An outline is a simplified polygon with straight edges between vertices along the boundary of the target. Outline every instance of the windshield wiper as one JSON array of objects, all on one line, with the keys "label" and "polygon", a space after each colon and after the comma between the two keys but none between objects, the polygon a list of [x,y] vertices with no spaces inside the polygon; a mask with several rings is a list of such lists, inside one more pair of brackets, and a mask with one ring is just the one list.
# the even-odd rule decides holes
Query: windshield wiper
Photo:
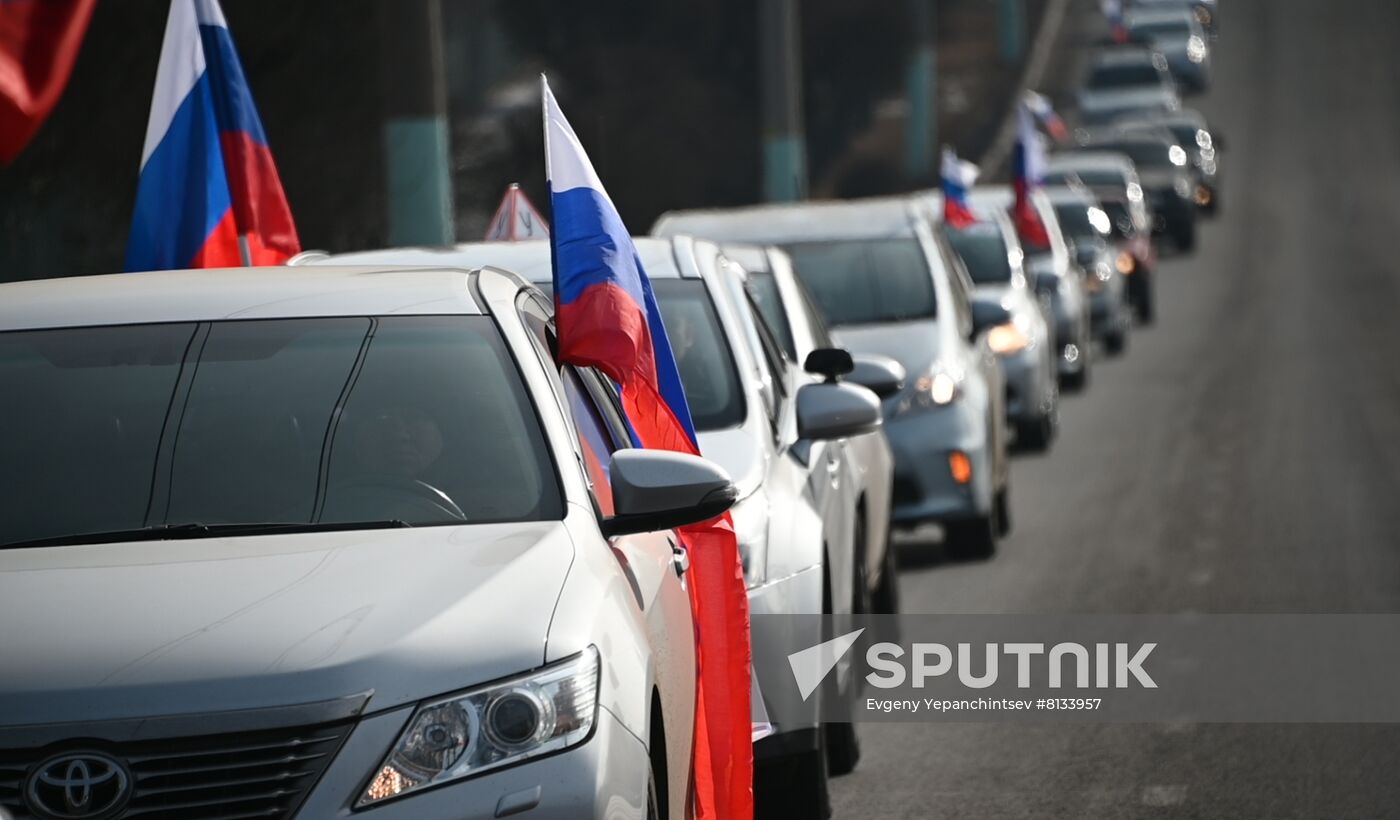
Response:
[{"label": "windshield wiper", "polygon": [[398,528],[413,526],[402,520],[390,519],[373,521],[308,523],[302,522],[227,523],[209,524],[194,522],[178,524],[167,524],[121,530],[69,534],[0,544],[0,549],[41,547],[143,541],[175,540],[233,536]]}]

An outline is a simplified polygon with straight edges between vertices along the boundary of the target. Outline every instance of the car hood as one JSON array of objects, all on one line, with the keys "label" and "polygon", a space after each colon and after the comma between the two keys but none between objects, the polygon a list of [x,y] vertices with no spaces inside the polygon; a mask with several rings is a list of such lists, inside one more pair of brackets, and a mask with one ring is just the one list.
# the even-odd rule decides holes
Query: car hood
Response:
[{"label": "car hood", "polygon": [[371,692],[370,710],[396,706],[540,666],[553,610],[573,558],[573,545],[561,521],[58,547],[0,552],[0,726],[250,709],[310,703]]},{"label": "car hood", "polygon": [[913,391],[919,379],[929,373],[939,352],[940,330],[935,319],[884,324],[843,326],[832,330],[832,338],[837,345],[857,354],[878,354],[896,359],[904,368],[907,375],[904,388],[896,397],[887,398],[884,403],[887,409],[898,401],[898,397]]},{"label": "car hood", "polygon": [[734,483],[741,499],[751,494],[762,481],[766,466],[764,450],[746,427],[735,427],[712,431],[699,432],[697,436],[701,454],[724,468]]}]

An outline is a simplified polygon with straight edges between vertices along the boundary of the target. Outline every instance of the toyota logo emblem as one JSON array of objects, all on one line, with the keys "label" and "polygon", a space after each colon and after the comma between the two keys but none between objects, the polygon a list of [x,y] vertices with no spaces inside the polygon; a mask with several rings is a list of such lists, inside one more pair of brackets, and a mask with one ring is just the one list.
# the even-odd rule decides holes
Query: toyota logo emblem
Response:
[{"label": "toyota logo emblem", "polygon": [[124,807],[131,795],[131,778],[125,766],[114,758],[95,752],[61,754],[43,762],[30,774],[26,789],[26,796],[30,809],[43,820],[103,820],[114,815]]}]

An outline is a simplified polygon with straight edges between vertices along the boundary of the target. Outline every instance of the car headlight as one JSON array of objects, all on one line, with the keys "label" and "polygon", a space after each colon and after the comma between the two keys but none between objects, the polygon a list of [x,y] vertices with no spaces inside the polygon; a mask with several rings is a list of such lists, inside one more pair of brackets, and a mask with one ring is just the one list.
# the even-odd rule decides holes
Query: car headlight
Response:
[{"label": "car headlight", "polygon": [[600,661],[597,649],[591,646],[576,656],[521,676],[420,705],[356,803],[359,808],[569,747],[586,739],[595,724]]},{"label": "car headlight", "polygon": [[1188,161],[1188,157],[1185,151],[1181,146],[1173,144],[1169,149],[1168,156],[1170,162],[1177,167],[1185,167]]},{"label": "car headlight", "polygon": [[1199,37],[1194,35],[1188,39],[1186,50],[1186,56],[1190,62],[1198,64],[1204,61],[1206,54],[1206,49],[1204,41]]},{"label": "car headlight", "polygon": [[1018,353],[1030,346],[1030,338],[1013,322],[992,327],[987,334],[987,341],[992,351],[1000,355],[1008,355]]},{"label": "car headlight", "polygon": [[1174,182],[1173,186],[1176,194],[1183,199],[1190,199],[1194,192],[1194,187],[1189,179],[1182,177],[1178,177]]},{"label": "car headlight", "polygon": [[1127,276],[1136,270],[1136,260],[1131,254],[1125,251],[1120,251],[1115,260],[1115,266],[1118,271]]}]

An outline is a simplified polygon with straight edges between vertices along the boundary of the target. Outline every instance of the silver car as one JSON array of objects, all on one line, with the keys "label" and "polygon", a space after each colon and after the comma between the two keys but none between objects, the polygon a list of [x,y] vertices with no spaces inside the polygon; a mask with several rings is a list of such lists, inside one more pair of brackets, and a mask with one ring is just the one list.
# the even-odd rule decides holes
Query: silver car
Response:
[{"label": "silver car", "polygon": [[1194,92],[1204,92],[1210,87],[1211,61],[1207,34],[1197,16],[1184,5],[1155,8],[1146,7],[1129,10],[1124,17],[1125,24],[1132,36],[1146,40],[1154,50],[1161,52],[1165,57],[1173,77],[1181,86]]},{"label": "silver car", "polygon": [[1097,51],[1090,57],[1088,70],[1077,99],[1082,120],[1089,125],[1106,123],[1126,114],[1141,113],[1169,113],[1180,109],[1181,103],[1177,86],[1173,79],[1165,56],[1156,51],[1133,47],[1115,47]]},{"label": "silver car", "polygon": [[[860,521],[863,538],[857,538],[856,576],[852,612],[860,613],[896,614],[899,610],[896,554],[889,544],[893,470],[893,455],[883,430],[849,438],[844,445],[852,463],[855,492],[861,511]],[[819,367],[813,355],[836,347],[817,308],[794,271],[787,254],[777,247],[726,243],[722,249],[725,256],[737,263],[735,270],[774,341],[792,363],[806,363]],[[907,374],[893,358],[867,355],[855,357],[854,370],[842,377],[871,389],[882,400],[902,390]]]},{"label": "silver car", "polygon": [[1062,231],[1073,246],[1077,262],[1084,270],[1091,311],[1091,326],[1094,337],[1103,342],[1108,353],[1116,356],[1125,350],[1132,323],[1132,305],[1128,290],[1128,276],[1119,264],[1119,251],[1115,242],[1112,219],[1096,197],[1084,185],[1048,187],[1045,191],[1055,209]]},{"label": "silver car", "polygon": [[[741,286],[716,244],[680,237],[673,239],[637,238],[636,247],[652,283],[679,369],[703,454],[728,470],[738,488],[739,500],[732,511],[753,615],[850,613],[855,599],[855,540],[862,523],[854,490],[858,479],[839,439],[873,430],[880,422],[878,401],[868,390],[851,385],[807,384],[764,349]],[[852,770],[860,752],[850,723],[819,725],[820,694],[803,706],[770,704],[769,714],[804,715],[802,721],[775,726],[775,733],[757,743],[756,795],[763,802],[772,794],[782,796],[794,816],[818,816],[825,807],[799,801],[825,802],[828,766],[823,747],[837,773]],[[391,249],[309,260],[313,264],[340,264],[492,266],[507,269],[548,288],[552,276],[548,241],[467,243],[451,248]],[[772,645],[756,645],[752,653],[761,689],[765,678],[775,681],[766,691],[783,691],[776,679],[790,676],[786,655],[823,641],[822,634],[793,632]],[[833,420],[816,399],[832,396],[843,412]],[[850,691],[853,684],[848,671],[835,677],[837,695]],[[793,628],[817,628],[814,619],[796,619]]]},{"label": "silver car", "polygon": [[[949,242],[963,261],[975,286],[974,297],[992,300],[1010,312],[1011,322],[988,332],[988,342],[1001,364],[1006,384],[1006,411],[1015,433],[1018,448],[1042,452],[1050,447],[1059,425],[1059,400],[1057,362],[1061,357],[1054,341],[1053,310],[1048,299],[1037,294],[1026,273],[1024,251],[1004,207],[994,207],[977,215],[983,220],[962,229],[945,226]],[[930,195],[936,213],[942,210],[941,196]]]},{"label": "silver car", "polygon": [[[1038,249],[1023,245],[1026,271],[1036,292],[1048,300],[1053,318],[1055,344],[1060,385],[1067,390],[1081,390],[1087,386],[1091,372],[1093,352],[1090,303],[1083,269],[1071,255],[1052,203],[1042,188],[1031,193],[1031,203],[1045,226],[1050,240],[1050,248]],[[1009,185],[976,187],[968,196],[972,207],[981,214],[993,211],[1009,212],[1014,203],[1014,193]]]},{"label": "silver car", "polygon": [[7,387],[0,470],[11,477],[0,503],[0,806],[17,817],[240,817],[493,818],[522,811],[539,818],[685,817],[691,772],[696,663],[686,578],[688,556],[669,528],[713,517],[733,504],[737,489],[722,469],[696,456],[630,449],[610,382],[592,370],[553,365],[549,354],[551,305],[526,281],[498,271],[332,267],[138,273],[0,285],[0,379]]},{"label": "silver car", "polygon": [[834,203],[804,203],[709,211],[675,212],[663,215],[652,230],[659,235],[692,234],[729,241],[780,245],[790,256],[796,273],[812,294],[838,345],[857,354],[878,354],[897,359],[909,376],[906,387],[884,401],[885,431],[895,456],[892,523],[903,528],[933,522],[943,526],[948,551],[960,556],[989,556],[1009,522],[1009,471],[1002,374],[982,332],[1008,319],[1005,310],[973,313],[970,282],[954,254],[914,202],[903,197]]}]

